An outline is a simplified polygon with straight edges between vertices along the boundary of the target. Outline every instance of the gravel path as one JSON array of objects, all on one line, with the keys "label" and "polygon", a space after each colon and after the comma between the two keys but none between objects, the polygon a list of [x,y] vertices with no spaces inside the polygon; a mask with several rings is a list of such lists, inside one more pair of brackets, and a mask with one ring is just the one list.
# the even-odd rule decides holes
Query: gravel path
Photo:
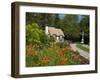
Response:
[{"label": "gravel path", "polygon": [[76,47],[76,43],[71,44],[73,43],[70,44],[71,48],[75,51],[78,51],[81,56],[89,60],[89,53],[80,49]]}]

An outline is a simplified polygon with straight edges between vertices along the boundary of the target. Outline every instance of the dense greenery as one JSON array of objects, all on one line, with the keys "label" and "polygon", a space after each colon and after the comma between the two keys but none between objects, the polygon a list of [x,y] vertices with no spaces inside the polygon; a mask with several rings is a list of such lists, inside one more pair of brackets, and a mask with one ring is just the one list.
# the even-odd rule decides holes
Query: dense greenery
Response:
[{"label": "dense greenery", "polygon": [[38,24],[40,28],[41,27],[43,30],[46,25],[51,26],[55,26],[56,22],[55,24],[55,20],[56,16],[54,14],[50,15],[52,14],[39,13],[28,13],[27,11],[26,16],[26,24],[32,24],[33,22]]},{"label": "dense greenery", "polygon": [[32,44],[33,45],[39,45],[43,46],[41,45],[48,46],[49,46],[52,41],[53,41],[52,37],[49,36],[45,34],[44,30],[43,30],[40,28],[39,28],[38,24],[34,23],[30,24],[29,23],[26,27],[26,44],[28,45]]},{"label": "dense greenery", "polygon": [[64,29],[65,39],[67,40],[76,41],[80,41],[80,36],[81,36],[79,23],[78,22],[78,16],[76,15],[66,15],[62,21],[62,25],[61,23],[62,27],[63,31]]},{"label": "dense greenery", "polygon": [[82,32],[83,30],[85,35],[84,36],[86,45],[87,44],[89,44],[89,16],[87,15],[83,16],[85,15],[81,15],[82,17],[79,21],[79,15],[64,14],[65,15],[61,16],[62,14],[55,14],[41,13],[28,13],[27,11],[26,16],[26,23],[27,25],[30,24],[34,23],[38,25],[38,27],[44,30],[46,25],[62,29],[64,32],[65,37],[63,37],[67,40],[73,41],[76,42],[80,42],[81,40],[82,34]]}]

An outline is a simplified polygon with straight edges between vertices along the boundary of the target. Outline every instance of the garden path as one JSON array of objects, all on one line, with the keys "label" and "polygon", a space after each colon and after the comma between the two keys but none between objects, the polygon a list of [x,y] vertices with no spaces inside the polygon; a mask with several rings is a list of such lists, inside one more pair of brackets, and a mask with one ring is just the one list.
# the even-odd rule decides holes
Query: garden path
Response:
[{"label": "garden path", "polygon": [[80,55],[86,59],[90,60],[89,59],[89,53],[80,49],[76,47],[76,43],[72,43],[70,44],[71,48],[75,51],[78,51]]}]

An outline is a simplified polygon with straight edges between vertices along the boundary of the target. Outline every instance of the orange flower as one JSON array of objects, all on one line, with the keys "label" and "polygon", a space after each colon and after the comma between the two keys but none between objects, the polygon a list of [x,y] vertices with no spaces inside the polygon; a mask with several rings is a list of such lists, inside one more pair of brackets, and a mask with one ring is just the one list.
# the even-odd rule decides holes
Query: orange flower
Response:
[{"label": "orange flower", "polygon": [[66,51],[68,49],[66,48],[62,48],[62,51]]},{"label": "orange flower", "polygon": [[44,55],[42,62],[44,64],[48,64],[49,62],[48,58],[45,56]]},{"label": "orange flower", "polygon": [[60,48],[60,49],[56,51],[56,53],[58,56],[63,54],[64,53],[68,51],[68,49],[66,48]]},{"label": "orange flower", "polygon": [[33,49],[29,49],[26,51],[26,55],[31,56],[36,56],[38,53],[37,52],[32,50]]},{"label": "orange flower", "polygon": [[64,58],[62,58],[59,63],[60,65],[64,65],[65,64],[67,60]]},{"label": "orange flower", "polygon": [[58,56],[62,55],[62,51],[61,50],[57,50],[56,53]]}]

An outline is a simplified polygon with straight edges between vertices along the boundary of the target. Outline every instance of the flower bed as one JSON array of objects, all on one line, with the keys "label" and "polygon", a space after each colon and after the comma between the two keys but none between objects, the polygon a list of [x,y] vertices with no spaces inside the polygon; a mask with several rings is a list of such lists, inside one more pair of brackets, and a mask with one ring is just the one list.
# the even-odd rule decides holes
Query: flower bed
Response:
[{"label": "flower bed", "polygon": [[26,67],[30,67],[43,66],[50,66],[65,65],[74,65],[85,64],[89,64],[89,61],[85,59],[81,56],[80,56],[78,52],[73,52],[75,51],[71,50],[70,46],[64,47],[61,48],[61,47],[56,44],[53,44],[53,45],[47,48],[48,47],[43,47],[42,49],[38,47],[40,46],[38,45],[28,45],[26,51]]}]

